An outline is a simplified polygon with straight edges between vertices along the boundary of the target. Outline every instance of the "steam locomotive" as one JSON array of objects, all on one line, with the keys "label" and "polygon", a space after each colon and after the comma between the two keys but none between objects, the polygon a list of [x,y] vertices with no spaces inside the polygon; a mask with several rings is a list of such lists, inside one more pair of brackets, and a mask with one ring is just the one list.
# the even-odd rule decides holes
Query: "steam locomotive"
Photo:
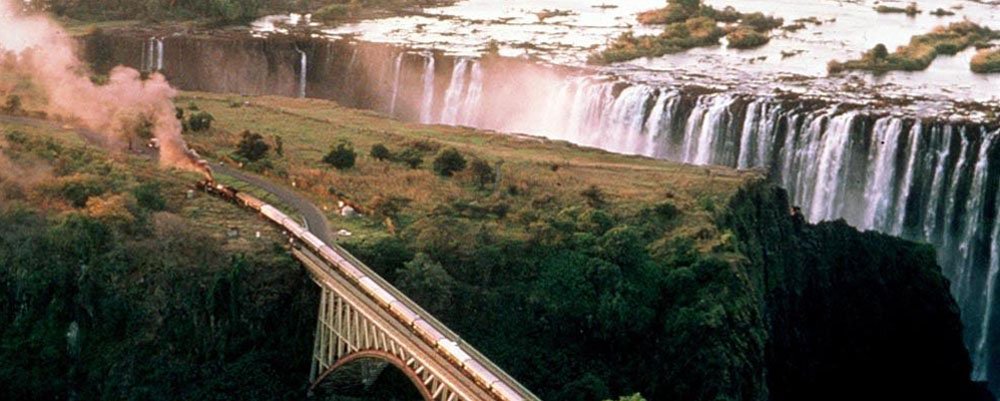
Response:
[{"label": "steam locomotive", "polygon": [[291,218],[274,207],[249,194],[241,192],[231,187],[207,179],[198,183],[198,187],[204,191],[240,205],[254,210],[284,230],[295,245],[307,248],[360,288],[394,317],[415,331],[423,341],[436,348],[452,362],[461,368],[474,380],[489,390],[498,400],[523,401],[523,397],[465,351],[459,343],[447,337],[368,275],[353,262],[326,244]]}]

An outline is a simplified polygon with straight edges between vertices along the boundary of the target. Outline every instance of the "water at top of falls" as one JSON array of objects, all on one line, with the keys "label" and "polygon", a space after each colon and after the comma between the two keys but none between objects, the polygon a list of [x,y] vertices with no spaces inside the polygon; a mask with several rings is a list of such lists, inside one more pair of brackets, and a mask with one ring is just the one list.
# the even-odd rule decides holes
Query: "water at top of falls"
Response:
[{"label": "water at top of falls", "polygon": [[307,83],[308,67],[308,57],[307,53],[297,48],[295,49],[300,55],[300,68],[298,84],[298,89],[297,94],[299,98],[305,98],[306,96]]},{"label": "water at top of falls", "polygon": [[395,60],[394,67],[394,74],[392,90],[392,95],[390,104],[389,115],[395,115],[396,105],[398,100],[398,96],[400,88],[401,73],[403,58],[405,53],[401,52],[397,56]]},{"label": "water at top of falls", "polygon": [[422,77],[423,93],[421,102],[420,117],[420,122],[426,124],[432,122],[432,117],[434,100],[435,68],[435,59],[432,53],[425,54],[426,60]]}]

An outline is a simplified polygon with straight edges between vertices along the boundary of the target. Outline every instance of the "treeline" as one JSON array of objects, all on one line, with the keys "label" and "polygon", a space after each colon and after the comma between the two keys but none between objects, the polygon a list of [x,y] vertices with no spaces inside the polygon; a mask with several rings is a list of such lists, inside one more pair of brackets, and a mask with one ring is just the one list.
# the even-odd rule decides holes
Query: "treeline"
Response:
[{"label": "treeline", "polygon": [[560,401],[599,401],[637,392],[649,399],[718,400],[756,400],[766,391],[762,376],[765,333],[750,281],[728,258],[728,243],[707,254],[697,249],[694,237],[666,235],[680,223],[684,213],[667,201],[630,212],[613,212],[600,189],[588,189],[587,204],[567,207],[553,213],[492,204],[457,201],[439,206],[434,213],[408,223],[399,235],[355,242],[348,248],[544,399]]},{"label": "treeline", "polygon": [[133,170],[94,152],[12,130],[0,137],[0,318],[0,400],[106,399],[191,400],[272,400],[301,398],[305,394],[318,294],[304,272],[283,248],[263,246],[247,253],[224,250],[223,241],[209,235],[204,228],[179,215],[181,185],[133,175]]}]

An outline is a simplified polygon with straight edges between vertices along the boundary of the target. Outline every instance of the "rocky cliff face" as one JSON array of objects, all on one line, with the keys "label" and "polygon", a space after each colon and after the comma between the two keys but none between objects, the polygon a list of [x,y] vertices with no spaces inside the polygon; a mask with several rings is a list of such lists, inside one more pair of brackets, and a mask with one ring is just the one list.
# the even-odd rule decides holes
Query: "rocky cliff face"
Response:
[{"label": "rocky cliff face", "polygon": [[768,335],[766,354],[767,381],[771,400],[875,400],[898,399],[923,400],[976,400],[993,398],[970,381],[971,365],[963,343],[958,308],[936,263],[933,248],[873,232],[859,232],[840,221],[812,225],[790,212],[788,198],[783,190],[758,182],[739,191],[719,224],[736,234],[739,251],[747,257],[746,268],[757,289]]}]

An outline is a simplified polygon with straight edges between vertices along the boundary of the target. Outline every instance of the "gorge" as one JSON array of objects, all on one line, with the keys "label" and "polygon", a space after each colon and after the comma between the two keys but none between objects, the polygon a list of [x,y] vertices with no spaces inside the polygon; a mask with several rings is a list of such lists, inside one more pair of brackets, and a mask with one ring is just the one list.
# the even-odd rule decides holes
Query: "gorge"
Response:
[{"label": "gorge", "polygon": [[744,93],[738,90],[720,91],[696,86],[642,83],[581,69],[496,56],[457,57],[426,49],[414,50],[379,44],[288,35],[256,37],[246,33],[201,34],[121,31],[97,34],[87,37],[87,57],[101,70],[121,63],[148,71],[162,71],[176,87],[186,90],[254,95],[263,94],[331,99],[346,106],[379,111],[405,121],[474,127],[508,133],[525,133],[615,152],[695,164],[762,170],[789,192],[789,200],[813,223],[842,219],[861,230],[873,230],[933,245],[961,312],[965,344],[972,356],[973,380],[989,382],[994,392],[1000,387],[1000,333],[997,329],[996,282],[1000,264],[1000,126],[994,116],[981,119],[912,112],[898,106],[904,101],[842,102],[796,95]]}]

